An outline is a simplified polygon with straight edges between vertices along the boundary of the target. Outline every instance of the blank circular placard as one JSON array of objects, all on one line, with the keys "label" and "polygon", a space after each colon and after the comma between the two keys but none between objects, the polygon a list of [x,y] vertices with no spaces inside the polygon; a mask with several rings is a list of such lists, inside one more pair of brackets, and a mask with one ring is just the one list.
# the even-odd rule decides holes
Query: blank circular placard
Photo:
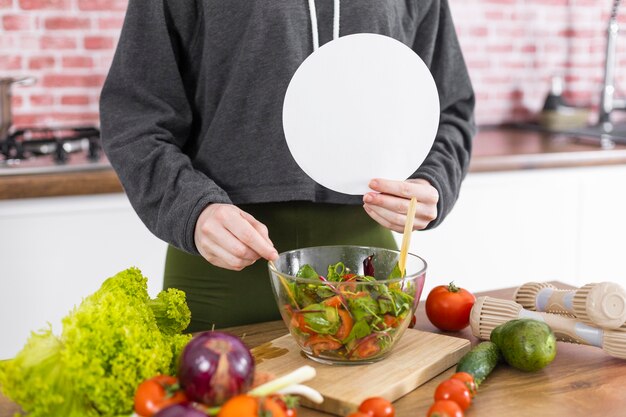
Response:
[{"label": "blank circular placard", "polygon": [[409,177],[424,161],[435,139],[439,120],[439,100],[435,83],[426,65],[417,54],[404,44],[392,38],[375,34],[355,34],[341,37],[324,45],[306,59],[296,71],[287,89],[283,110],[283,125],[287,144],[294,158],[304,172],[321,185],[341,193],[361,195],[371,190],[367,186],[372,178],[403,180]]}]

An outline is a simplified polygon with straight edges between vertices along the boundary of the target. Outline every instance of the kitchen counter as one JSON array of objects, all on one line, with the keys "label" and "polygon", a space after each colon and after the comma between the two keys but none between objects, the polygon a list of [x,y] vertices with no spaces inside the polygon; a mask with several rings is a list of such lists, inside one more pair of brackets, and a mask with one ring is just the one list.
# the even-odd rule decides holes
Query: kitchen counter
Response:
[{"label": "kitchen counter", "polygon": [[622,165],[626,164],[626,145],[616,145],[611,148],[604,149],[596,142],[566,136],[516,128],[494,127],[482,128],[475,138],[472,159],[470,163],[470,172],[514,171],[518,170],[593,166]]},{"label": "kitchen counter", "polygon": [[[586,143],[565,136],[551,135],[533,131],[499,127],[481,129],[474,141],[474,150],[469,172],[512,171],[534,169],[613,165],[626,164],[626,146],[618,145],[611,149],[602,149],[598,144]],[[96,194],[123,192],[122,186],[111,168],[105,165],[96,170],[71,170],[67,172],[52,172],[41,174],[20,174],[20,168],[7,168],[15,170],[13,175],[0,175],[0,199],[12,199],[57,196]]]},{"label": "kitchen counter", "polygon": [[[601,349],[558,342],[557,347],[558,352],[555,360],[543,370],[535,373],[526,373],[500,364],[481,386],[478,394],[465,416],[537,417],[556,417],[623,416],[626,409],[626,396],[623,391],[626,384],[626,361],[615,359],[605,354]],[[394,403],[397,417],[424,416],[433,402],[432,398],[437,385],[455,372],[453,367]],[[245,341],[251,348],[284,335],[287,329],[281,321],[226,329],[231,333],[241,336],[245,334]],[[418,308],[418,321],[416,328],[427,331],[438,332],[425,318],[423,301]],[[11,417],[18,408],[0,396],[0,417]],[[512,300],[514,288],[478,293]],[[300,407],[297,414],[301,417],[322,417],[330,415]],[[451,335],[468,339],[475,345],[478,341],[468,329]],[[568,287],[557,283],[558,288]]]}]

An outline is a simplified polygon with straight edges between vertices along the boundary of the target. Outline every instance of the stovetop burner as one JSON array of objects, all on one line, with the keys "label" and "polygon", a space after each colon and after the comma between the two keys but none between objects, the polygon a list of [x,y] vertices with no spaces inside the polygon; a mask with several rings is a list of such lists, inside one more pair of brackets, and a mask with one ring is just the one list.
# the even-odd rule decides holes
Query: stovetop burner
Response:
[{"label": "stovetop burner", "polygon": [[[82,127],[64,127],[48,128],[38,127],[17,129],[4,140],[0,140],[0,170],[4,168],[13,170],[17,167],[20,174],[26,168],[36,171],[53,171],[81,169],[78,165],[83,166],[88,170],[102,165],[109,166],[103,154],[100,139],[100,132],[98,128],[91,126]],[[63,165],[66,169],[60,169]]]}]

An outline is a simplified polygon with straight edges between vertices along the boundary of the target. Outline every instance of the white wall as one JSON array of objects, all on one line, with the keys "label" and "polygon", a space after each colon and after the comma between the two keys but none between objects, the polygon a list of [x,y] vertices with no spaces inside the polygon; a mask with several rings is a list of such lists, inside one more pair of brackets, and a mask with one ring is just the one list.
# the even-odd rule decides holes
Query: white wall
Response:
[{"label": "white wall", "polygon": [[[626,166],[470,174],[466,179],[459,202],[444,224],[435,230],[413,233],[411,251],[424,257],[429,265],[423,299],[434,286],[453,281],[473,292],[520,285],[528,281],[558,280],[575,285],[608,280],[626,284]],[[31,330],[39,329],[49,322],[58,330],[60,319],[85,296],[96,290],[104,279],[130,266],[138,266],[149,279],[149,291],[153,297],[161,288],[166,244],[150,234],[137,217],[123,194],[101,196],[69,197],[0,201],[0,358],[11,357],[21,348]]]},{"label": "white wall", "polygon": [[11,200],[0,202],[0,359],[13,356],[24,344],[31,330],[41,329],[49,321],[57,334],[60,329],[60,319],[85,296],[97,290],[104,279],[131,266],[137,266],[149,279],[149,292],[153,297],[161,288],[166,244],[150,233],[140,221],[123,194],[94,196]]}]

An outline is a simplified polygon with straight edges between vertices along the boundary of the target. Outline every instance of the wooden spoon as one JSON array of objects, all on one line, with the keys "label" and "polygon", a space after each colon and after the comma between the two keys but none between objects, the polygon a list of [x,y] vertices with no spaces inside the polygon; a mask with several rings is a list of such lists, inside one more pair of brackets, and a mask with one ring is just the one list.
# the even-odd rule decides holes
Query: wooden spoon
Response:
[{"label": "wooden spoon", "polygon": [[401,272],[401,276],[404,277],[405,275],[406,260],[412,234],[416,208],[417,202],[415,197],[412,197],[409,204],[403,235],[402,243],[398,265]]},{"label": "wooden spoon", "polygon": [[294,295],[291,290],[286,280],[279,272],[277,268],[272,260],[269,260],[269,264],[270,266],[275,272],[279,278],[280,281],[291,300],[298,310],[300,309],[300,308],[296,300]]}]

